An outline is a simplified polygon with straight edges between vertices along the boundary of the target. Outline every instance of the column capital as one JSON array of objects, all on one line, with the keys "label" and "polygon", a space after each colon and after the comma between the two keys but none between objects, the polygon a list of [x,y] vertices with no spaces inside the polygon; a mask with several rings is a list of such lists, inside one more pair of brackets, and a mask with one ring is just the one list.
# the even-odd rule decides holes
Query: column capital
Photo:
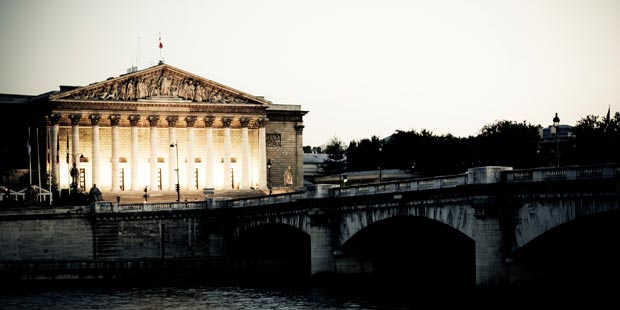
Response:
[{"label": "column capital", "polygon": [[302,134],[303,132],[303,128],[304,130],[305,126],[301,124],[299,124],[295,126],[295,129],[297,134]]},{"label": "column capital", "polygon": [[185,119],[185,121],[187,125],[187,127],[194,127],[195,123],[197,119],[197,117],[195,116],[186,116]]},{"label": "column capital", "polygon": [[268,123],[268,119],[264,118],[261,118],[257,120],[257,121],[259,128],[263,128],[266,127],[267,123]]},{"label": "column capital", "polygon": [[250,121],[251,123],[251,118],[247,117],[244,117],[240,118],[240,123],[242,128],[246,128],[249,127]]},{"label": "column capital", "polygon": [[229,128],[232,122],[233,118],[231,117],[222,117],[221,120],[223,124],[223,127],[228,128]]},{"label": "column capital", "polygon": [[82,115],[78,113],[74,113],[69,115],[69,119],[71,120],[71,124],[74,125],[78,125],[79,123],[80,118],[81,120]]},{"label": "column capital", "polygon": [[91,125],[96,126],[94,125],[98,125],[100,120],[101,120],[101,115],[98,113],[93,113],[95,114],[91,114],[87,117],[91,120]]},{"label": "column capital", "polygon": [[118,126],[121,119],[121,115],[119,114],[112,114],[108,117],[109,119],[112,127],[113,126]]},{"label": "column capital", "polygon": [[166,120],[168,123],[169,127],[175,127],[178,120],[178,116],[168,116],[167,115]]},{"label": "column capital", "polygon": [[149,122],[151,127],[155,127],[159,121],[160,120],[160,116],[158,115],[149,115],[147,118],[147,119]]},{"label": "column capital", "polygon": [[215,120],[215,117],[213,116],[205,116],[204,120],[206,128],[207,127],[212,127]]},{"label": "column capital", "polygon": [[61,118],[61,114],[57,113],[52,113],[47,116],[48,119],[51,124],[51,125],[55,125],[59,124],[59,122]]},{"label": "column capital", "polygon": [[129,121],[131,126],[137,126],[139,121],[140,121],[140,115],[129,115],[128,118]]}]

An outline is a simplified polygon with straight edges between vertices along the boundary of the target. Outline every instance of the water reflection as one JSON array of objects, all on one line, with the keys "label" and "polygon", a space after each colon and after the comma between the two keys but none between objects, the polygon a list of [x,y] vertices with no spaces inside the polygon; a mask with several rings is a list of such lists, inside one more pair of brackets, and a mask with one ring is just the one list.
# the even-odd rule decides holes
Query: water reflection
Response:
[{"label": "water reflection", "polygon": [[54,287],[45,286],[22,288],[5,288],[0,295],[0,309],[60,309],[107,309],[111,310],[158,309],[289,309],[293,310],[314,309],[454,309],[458,308],[473,309],[525,309],[534,306],[538,308],[556,308],[582,306],[588,309],[598,309],[611,305],[617,305],[618,299],[613,295],[600,293],[558,290],[551,287],[531,289],[527,288],[513,288],[505,290],[489,290],[455,291],[436,289],[429,291],[406,288],[401,289],[389,289],[332,286],[322,287],[268,287],[193,285],[145,286],[133,286],[119,287],[115,286],[79,287],[72,286]]}]

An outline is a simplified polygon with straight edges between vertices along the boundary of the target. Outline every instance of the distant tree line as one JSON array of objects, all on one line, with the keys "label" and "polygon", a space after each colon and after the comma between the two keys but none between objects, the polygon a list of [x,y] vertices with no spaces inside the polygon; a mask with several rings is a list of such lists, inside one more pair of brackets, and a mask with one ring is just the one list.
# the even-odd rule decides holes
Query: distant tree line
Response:
[{"label": "distant tree line", "polygon": [[595,164],[620,162],[620,113],[616,112],[612,117],[608,114],[602,117],[589,115],[579,120],[572,130],[572,135],[556,143],[549,141],[544,142],[541,138],[542,127],[525,122],[518,122],[503,120],[483,126],[478,135],[461,138],[450,135],[436,135],[427,130],[412,130],[408,131],[398,130],[392,135],[384,139],[374,136],[364,139],[351,141],[348,146],[336,137],[332,138],[323,148],[328,157],[322,165],[324,174],[328,175],[348,171],[357,171],[383,169],[396,169],[411,170],[421,176],[447,175],[461,173],[474,166],[509,166],[516,169],[551,166],[555,166],[558,152],[561,166]]}]

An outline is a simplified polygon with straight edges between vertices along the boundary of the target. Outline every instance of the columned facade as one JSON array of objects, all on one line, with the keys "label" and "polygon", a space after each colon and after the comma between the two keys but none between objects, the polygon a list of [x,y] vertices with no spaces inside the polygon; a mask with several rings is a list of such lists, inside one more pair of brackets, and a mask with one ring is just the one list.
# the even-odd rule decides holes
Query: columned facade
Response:
[{"label": "columned facade", "polygon": [[193,190],[198,189],[196,180],[197,176],[195,172],[195,158],[194,154],[195,142],[195,131],[194,127],[197,117],[192,115],[185,117],[185,121],[187,126],[187,143],[186,141],[187,148],[186,171],[187,171],[186,175],[187,179],[186,184],[186,190]]},{"label": "columned facade", "polygon": [[206,174],[206,188],[214,188],[214,169],[215,165],[214,160],[214,149],[213,130],[212,126],[215,119],[213,116],[206,116],[204,119],[205,124],[206,150],[205,168]]},{"label": "columned facade", "polygon": [[175,184],[180,181],[176,179],[177,175],[177,170],[179,166],[177,162],[177,158],[178,150],[179,146],[177,142],[176,131],[176,124],[178,120],[178,116],[168,116],[166,119],[168,123],[168,140],[170,148],[169,149],[168,159],[169,163],[169,174],[168,190],[175,190]]},{"label": "columned facade", "polygon": [[142,117],[139,115],[130,115],[129,117],[131,132],[131,138],[130,142],[131,156],[130,160],[131,164],[131,172],[130,176],[131,180],[131,190],[136,191],[141,190],[139,185],[138,172],[140,161],[138,150],[139,137],[138,134],[138,123]]},{"label": "columned facade", "polygon": [[92,131],[92,183],[95,185],[99,183],[100,165],[100,143],[99,126],[99,122],[101,119],[101,114],[92,114],[88,116],[91,121]]},{"label": "columned facade", "polygon": [[233,189],[234,187],[233,172],[231,166],[231,154],[232,150],[231,139],[231,133],[230,126],[233,119],[230,117],[224,117],[221,119],[223,126],[224,147],[223,164],[223,168],[224,182],[223,189]]},{"label": "columned facade", "polygon": [[159,115],[150,115],[148,119],[150,126],[150,154],[149,158],[150,174],[150,182],[149,186],[150,190],[159,189],[159,183],[157,166],[158,162],[158,146],[159,142],[158,131],[157,125],[159,121]]},{"label": "columned facade", "polygon": [[111,190],[113,191],[122,190],[120,183],[120,179],[119,152],[119,123],[121,119],[121,114],[113,114],[109,116],[111,132],[111,159],[110,157],[111,167],[110,175],[111,183]]},{"label": "columned facade", "polygon": [[[49,143],[54,146],[49,149],[51,161],[49,169],[52,181],[59,189],[68,188],[72,180],[70,171],[73,165],[84,173],[77,182],[81,182],[79,190],[88,191],[95,183],[103,192],[143,191],[146,186],[149,191],[174,191],[177,182],[182,192],[202,192],[203,187],[218,190],[247,190],[267,188],[267,159],[273,159],[273,171],[284,172],[288,166],[294,167],[296,186],[303,183],[302,133],[301,117],[306,113],[297,106],[279,106],[263,99],[196,76],[167,65],[158,66],[50,96],[55,106],[47,117],[50,137]],[[273,174],[273,180],[281,180],[282,176]],[[283,185],[280,181],[273,184],[275,188]],[[276,120],[274,127],[270,127],[272,117]],[[132,91],[125,84],[133,84]],[[128,91],[134,92],[132,96],[127,95]],[[59,161],[66,156],[67,160]]]}]

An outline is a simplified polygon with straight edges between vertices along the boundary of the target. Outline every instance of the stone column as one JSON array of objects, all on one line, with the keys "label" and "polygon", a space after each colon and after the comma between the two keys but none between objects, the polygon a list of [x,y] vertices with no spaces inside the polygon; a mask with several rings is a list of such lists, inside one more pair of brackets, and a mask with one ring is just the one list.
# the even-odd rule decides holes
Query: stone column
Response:
[{"label": "stone column", "polygon": [[295,180],[295,184],[293,186],[297,188],[303,188],[304,184],[304,171],[303,160],[304,162],[303,155],[303,133],[304,125],[299,124],[295,126],[296,132],[296,144],[295,151],[296,159],[295,165],[296,167],[294,172],[295,174],[293,180]]},{"label": "stone column", "polygon": [[186,167],[187,171],[186,178],[187,176],[186,189],[189,190],[196,190],[195,183],[195,161],[194,157],[195,131],[194,127],[196,120],[196,116],[187,116],[185,119],[187,126],[187,163]]},{"label": "stone column", "polygon": [[149,115],[148,119],[150,126],[150,157],[149,161],[150,167],[150,190],[158,189],[157,182],[157,165],[158,143],[159,139],[157,125],[159,121],[160,117],[157,115]]},{"label": "stone column", "polygon": [[119,173],[120,169],[119,164],[119,130],[118,126],[121,119],[121,114],[111,114],[109,118],[111,125],[111,188],[112,191],[116,191],[120,190],[120,182]]},{"label": "stone column", "polygon": [[232,184],[231,171],[231,155],[232,151],[231,138],[230,126],[232,122],[232,117],[223,117],[222,121],[224,129],[223,128],[224,138],[224,184],[223,189],[229,189],[233,188]]},{"label": "stone column", "polygon": [[259,162],[258,160],[259,168],[259,185],[261,189],[267,189],[268,184],[267,183],[267,169],[266,164],[267,166],[266,149],[266,130],[265,128],[268,120],[263,118],[258,120],[259,131],[258,134],[258,138]]},{"label": "stone column", "polygon": [[250,151],[249,138],[248,127],[251,120],[250,118],[244,118],[246,117],[240,119],[242,134],[241,150],[242,152],[241,165],[242,163],[241,170],[242,175],[241,178],[241,189],[249,189],[251,185],[250,182]]},{"label": "stone column", "polygon": [[138,124],[140,120],[140,115],[131,115],[127,118],[130,122],[131,128],[131,191],[137,191],[141,189],[138,183],[138,169],[139,165],[138,150]]},{"label": "stone column", "polygon": [[60,114],[51,114],[48,116],[51,126],[51,130],[50,134],[51,138],[50,140],[51,158],[51,172],[50,172],[52,180],[51,181],[53,186],[58,189],[60,183],[59,164],[59,143],[58,139],[59,131],[59,123],[61,116]]},{"label": "stone column", "polygon": [[[79,172],[80,166],[80,155],[84,155],[80,153],[79,138],[79,121],[81,118],[81,114],[70,114],[69,117],[71,121],[72,126],[71,131],[71,152],[70,156],[72,161],[72,167],[76,167]],[[80,183],[79,176],[75,180],[70,179],[77,184],[76,189],[79,188]]]},{"label": "stone column", "polygon": [[80,148],[79,145],[80,141],[79,140],[79,122],[81,118],[81,114],[70,114],[69,117],[71,121],[72,126],[71,143],[72,141],[71,153],[72,159],[74,162],[79,159],[79,157],[75,155],[81,154],[82,153],[79,153]]},{"label": "stone column", "polygon": [[168,123],[169,127],[169,144],[173,145],[176,144],[176,147],[170,147],[169,152],[169,158],[168,163],[169,161],[168,189],[174,192],[176,181],[177,183],[176,176],[177,163],[176,154],[177,150],[174,148],[178,147],[176,135],[176,123],[178,120],[178,116],[168,116],[166,119]]},{"label": "stone column", "polygon": [[309,210],[308,215],[310,224],[311,258],[311,276],[315,278],[322,276],[330,275],[335,273],[335,265],[333,239],[333,231],[331,227],[330,215],[324,210]]},{"label": "stone column", "polygon": [[215,167],[214,162],[214,154],[213,131],[212,126],[215,119],[213,116],[205,116],[206,136],[206,187],[209,188],[214,188],[214,171]]},{"label": "stone column", "polygon": [[476,282],[477,286],[497,285],[505,284],[507,281],[507,272],[506,257],[503,251],[503,231],[499,219],[492,217],[487,217],[483,215],[475,217],[473,236],[474,234],[475,248]]},{"label": "stone column", "polygon": [[100,184],[100,143],[99,126],[99,122],[101,119],[101,114],[96,113],[88,116],[91,121],[92,133],[92,160],[91,164],[92,174],[92,185]]}]

